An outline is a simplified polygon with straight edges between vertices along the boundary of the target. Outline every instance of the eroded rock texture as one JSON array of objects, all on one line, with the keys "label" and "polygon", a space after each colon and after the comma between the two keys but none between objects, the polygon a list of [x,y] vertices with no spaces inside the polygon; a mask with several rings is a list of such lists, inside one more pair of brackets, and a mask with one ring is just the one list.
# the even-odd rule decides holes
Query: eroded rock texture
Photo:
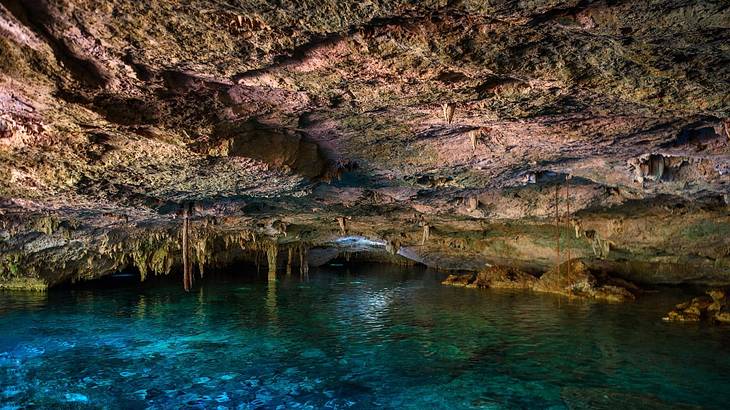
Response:
[{"label": "eroded rock texture", "polygon": [[271,244],[281,247],[279,260],[291,250],[330,246],[336,238],[347,235],[368,237],[380,244],[360,255],[400,262],[403,257],[438,268],[480,270],[489,262],[539,272],[579,256],[586,264],[634,281],[653,283],[730,283],[730,8],[725,1],[397,1],[214,1],[174,2],[51,0],[1,0],[0,15],[0,283],[42,287],[71,279],[94,277],[130,265],[158,273],[179,269],[181,208],[192,202],[191,240],[207,243],[194,262],[251,258]]}]

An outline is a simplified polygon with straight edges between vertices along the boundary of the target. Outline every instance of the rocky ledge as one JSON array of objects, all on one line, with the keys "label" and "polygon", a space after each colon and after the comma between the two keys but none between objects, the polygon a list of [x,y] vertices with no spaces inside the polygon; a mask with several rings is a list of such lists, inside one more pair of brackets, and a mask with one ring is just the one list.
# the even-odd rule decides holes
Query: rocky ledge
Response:
[{"label": "rocky ledge", "polygon": [[538,292],[551,293],[574,298],[580,298],[611,302],[621,302],[634,300],[640,289],[632,283],[603,274],[601,275],[593,274],[583,261],[575,259],[567,261],[537,277],[514,268],[507,267],[493,266],[474,274],[451,275],[442,283],[446,285],[461,286],[472,288],[517,289],[524,289]]},{"label": "rocky ledge", "polygon": [[706,296],[695,297],[689,301],[678,304],[662,319],[671,322],[691,322],[708,321],[716,323],[730,324],[730,305],[727,299],[725,290],[717,289],[713,289],[706,292]]}]

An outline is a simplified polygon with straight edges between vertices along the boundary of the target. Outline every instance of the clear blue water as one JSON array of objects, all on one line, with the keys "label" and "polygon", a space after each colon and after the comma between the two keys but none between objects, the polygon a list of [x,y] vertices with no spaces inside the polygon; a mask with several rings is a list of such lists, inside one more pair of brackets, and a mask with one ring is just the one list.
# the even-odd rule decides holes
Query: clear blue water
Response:
[{"label": "clear blue water", "polygon": [[92,289],[57,289],[44,294],[0,293],[0,408],[415,408],[668,408],[694,405],[709,408],[727,408],[730,397],[730,328],[662,323],[659,319],[672,305],[688,296],[676,291],[648,294],[636,303],[610,305],[571,301],[548,295],[463,289],[439,285],[443,275],[428,271],[367,265],[356,270],[313,271],[308,281],[283,277],[273,285],[242,269],[238,278],[209,278],[188,295],[181,290],[180,280]]}]

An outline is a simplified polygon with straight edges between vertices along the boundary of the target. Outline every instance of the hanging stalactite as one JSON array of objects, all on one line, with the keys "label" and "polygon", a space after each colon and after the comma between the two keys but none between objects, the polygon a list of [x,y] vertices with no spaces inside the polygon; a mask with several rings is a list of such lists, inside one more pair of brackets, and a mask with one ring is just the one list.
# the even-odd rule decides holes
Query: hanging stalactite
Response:
[{"label": "hanging stalactite", "polygon": [[309,268],[307,258],[307,249],[305,245],[300,244],[299,248],[300,264],[300,276],[307,276],[308,274]]},{"label": "hanging stalactite", "polygon": [[426,245],[424,244],[428,241],[430,234],[430,225],[426,224],[423,225],[423,229],[421,245]]},{"label": "hanging stalactite", "polygon": [[347,225],[346,218],[344,217],[338,217],[337,219],[340,229],[340,231],[343,236],[347,235]]},{"label": "hanging stalactite", "polygon": [[453,121],[454,114],[455,110],[455,104],[451,103],[445,103],[443,104],[442,105],[443,115],[444,119],[447,124],[451,124]]},{"label": "hanging stalactite", "polygon": [[276,279],[276,275],[278,252],[278,244],[274,242],[267,247],[267,252],[268,274],[268,278],[270,281]]},{"label": "hanging stalactite", "polygon": [[287,276],[291,276],[292,271],[293,253],[293,248],[290,246],[288,249],[288,256],[286,270],[286,274]]},{"label": "hanging stalactite", "polygon": [[473,150],[476,150],[478,141],[479,140],[481,131],[478,129],[476,130],[470,130],[468,134],[471,145]]}]

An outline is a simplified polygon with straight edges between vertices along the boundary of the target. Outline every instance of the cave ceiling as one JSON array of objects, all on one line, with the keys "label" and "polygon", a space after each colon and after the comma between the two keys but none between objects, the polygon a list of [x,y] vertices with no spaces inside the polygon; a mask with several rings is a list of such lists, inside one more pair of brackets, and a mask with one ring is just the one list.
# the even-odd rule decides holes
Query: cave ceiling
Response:
[{"label": "cave ceiling", "polygon": [[[604,215],[683,215],[677,209],[690,209],[726,226],[730,188],[730,7],[726,1],[653,0],[649,1],[327,1],[161,1],[1,0],[0,13],[0,210],[8,220],[51,214],[96,226],[164,224],[174,220],[183,204],[192,203],[197,215],[241,221],[275,231],[276,224],[340,231],[339,220],[346,219],[349,229],[385,238],[398,226],[420,232],[422,225],[444,223],[441,233],[501,221],[549,221],[555,213],[555,196],[570,198],[557,209],[563,219]],[[730,247],[719,231],[713,258],[725,257]]]}]

